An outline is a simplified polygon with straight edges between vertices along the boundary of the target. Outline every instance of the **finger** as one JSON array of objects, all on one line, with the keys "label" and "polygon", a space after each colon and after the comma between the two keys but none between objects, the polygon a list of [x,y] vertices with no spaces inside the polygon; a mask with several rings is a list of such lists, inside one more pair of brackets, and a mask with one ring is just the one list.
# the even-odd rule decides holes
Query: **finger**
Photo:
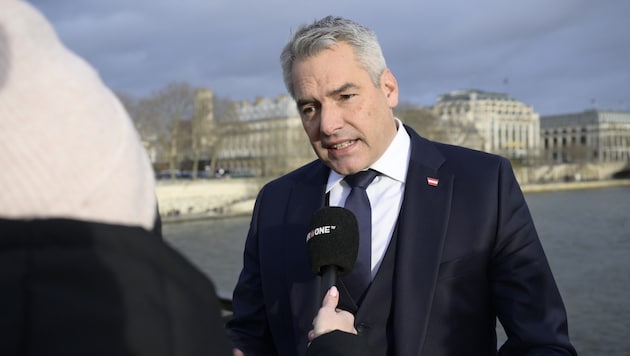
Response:
[{"label": "finger", "polygon": [[332,286],[328,291],[326,294],[322,303],[322,307],[334,309],[337,307],[339,299],[339,294],[338,290],[336,286]]}]

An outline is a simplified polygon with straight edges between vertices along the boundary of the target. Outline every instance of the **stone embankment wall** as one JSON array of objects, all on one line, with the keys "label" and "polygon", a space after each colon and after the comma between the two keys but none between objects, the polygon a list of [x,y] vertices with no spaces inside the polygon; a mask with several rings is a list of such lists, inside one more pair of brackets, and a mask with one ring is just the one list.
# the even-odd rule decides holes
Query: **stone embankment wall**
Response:
[{"label": "stone embankment wall", "polygon": [[[232,215],[250,214],[253,208],[254,200],[258,192],[269,179],[253,178],[226,179],[158,181],[156,190],[159,206],[160,214],[165,221],[180,219],[184,217],[191,219],[197,218],[220,217]],[[522,168],[515,168],[515,174],[525,192],[570,189],[580,189],[600,187],[615,185],[630,185],[630,181],[610,180],[613,174],[624,168],[624,163],[609,164],[559,165]]]},{"label": "stone embankment wall", "polygon": [[516,177],[521,185],[545,183],[550,182],[586,181],[609,180],[617,172],[630,168],[630,164],[626,162],[614,162],[610,163],[601,163],[563,164],[543,165],[535,167],[514,167]]},{"label": "stone embankment wall", "polygon": [[253,202],[259,190],[269,180],[257,179],[214,179],[204,180],[166,180],[157,182],[156,191],[159,207],[160,215],[164,217],[173,217],[187,215],[220,215],[250,212],[253,207]]}]

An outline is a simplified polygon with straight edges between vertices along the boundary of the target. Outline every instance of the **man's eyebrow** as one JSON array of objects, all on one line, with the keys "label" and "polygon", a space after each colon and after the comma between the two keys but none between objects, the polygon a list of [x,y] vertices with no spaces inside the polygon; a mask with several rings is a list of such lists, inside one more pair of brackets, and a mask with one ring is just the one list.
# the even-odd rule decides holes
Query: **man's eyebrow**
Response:
[{"label": "man's eyebrow", "polygon": [[336,96],[350,89],[355,89],[359,87],[355,84],[351,83],[347,83],[345,84],[344,84],[340,87],[336,89],[330,90],[332,91],[327,92],[327,96],[331,97],[332,96]]},{"label": "man's eyebrow", "polygon": [[[346,83],[339,87],[340,88],[330,90],[326,94],[326,96],[331,97],[337,96],[338,95],[348,90],[353,89],[359,88],[359,86],[355,84],[351,83]],[[301,107],[301,106],[313,103],[316,100],[310,99],[296,99],[296,103],[297,107]]]},{"label": "man's eyebrow", "polygon": [[296,106],[299,108],[307,104],[313,103],[315,101],[308,99],[297,99],[296,102]]}]

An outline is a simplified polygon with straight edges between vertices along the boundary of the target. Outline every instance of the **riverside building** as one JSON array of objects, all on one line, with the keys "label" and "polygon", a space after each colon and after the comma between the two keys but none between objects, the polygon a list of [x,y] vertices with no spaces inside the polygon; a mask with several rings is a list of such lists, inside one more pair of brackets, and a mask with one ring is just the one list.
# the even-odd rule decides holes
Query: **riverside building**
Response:
[{"label": "riverside building", "polygon": [[630,113],[626,112],[606,110],[597,110],[593,109],[578,113],[543,116],[540,123],[546,158],[551,162],[562,163],[597,162],[630,162]]},{"label": "riverside building", "polygon": [[440,96],[436,104],[432,108],[433,114],[442,121],[457,129],[453,131],[449,139],[451,143],[502,155],[511,159],[524,160],[537,158],[540,153],[540,117],[530,106],[511,98],[506,93],[497,93],[478,90],[462,90],[448,93]]},{"label": "riverside building", "polygon": [[258,98],[254,102],[244,101],[238,103],[232,108],[234,117],[232,122],[222,124],[224,132],[221,142],[216,165],[229,172],[233,176],[277,176],[292,170],[316,158],[302,127],[302,123],[293,99],[285,95],[281,95],[275,98]]}]

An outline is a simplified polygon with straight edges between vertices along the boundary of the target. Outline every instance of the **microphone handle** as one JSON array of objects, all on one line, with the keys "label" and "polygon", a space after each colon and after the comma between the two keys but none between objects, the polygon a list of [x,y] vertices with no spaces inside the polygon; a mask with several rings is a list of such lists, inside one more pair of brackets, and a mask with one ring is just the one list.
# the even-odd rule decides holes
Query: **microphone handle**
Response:
[{"label": "microphone handle", "polygon": [[337,267],[333,265],[322,266],[322,287],[321,296],[322,300],[330,288],[336,284],[337,271]]}]

